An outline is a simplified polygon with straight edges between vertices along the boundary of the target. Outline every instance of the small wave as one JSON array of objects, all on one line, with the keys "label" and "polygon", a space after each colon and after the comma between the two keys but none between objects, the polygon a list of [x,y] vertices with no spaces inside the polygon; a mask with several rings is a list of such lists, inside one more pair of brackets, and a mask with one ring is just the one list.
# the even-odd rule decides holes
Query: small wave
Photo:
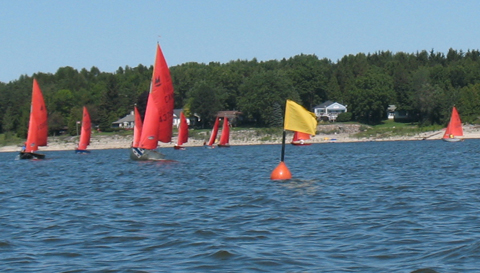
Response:
[{"label": "small wave", "polygon": [[204,237],[209,237],[217,235],[217,233],[209,230],[198,230],[193,233],[196,235],[198,235]]},{"label": "small wave", "polygon": [[228,251],[224,250],[220,250],[210,255],[214,258],[223,260],[228,259],[229,259],[236,256]]},{"label": "small wave", "polygon": [[148,237],[142,236],[108,236],[104,237],[99,240],[100,242],[115,243],[122,243],[132,241],[139,241],[143,240],[148,239]]},{"label": "small wave", "polygon": [[438,272],[432,269],[428,268],[423,268],[425,269],[418,269],[411,272],[412,273],[438,273]]},{"label": "small wave", "polygon": [[53,252],[51,253],[45,253],[44,256],[59,256],[69,258],[82,257],[83,255],[79,253],[69,252]]},{"label": "small wave", "polygon": [[13,244],[7,241],[0,241],[0,248],[5,248],[14,246],[13,245]]}]

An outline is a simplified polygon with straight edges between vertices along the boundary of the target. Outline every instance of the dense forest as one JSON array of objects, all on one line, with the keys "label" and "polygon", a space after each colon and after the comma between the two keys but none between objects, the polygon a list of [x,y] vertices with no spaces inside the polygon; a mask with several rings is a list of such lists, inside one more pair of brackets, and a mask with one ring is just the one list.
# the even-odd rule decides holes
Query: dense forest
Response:
[{"label": "dense forest", "polygon": [[[187,115],[197,114],[201,117],[198,127],[210,127],[217,110],[238,110],[244,114],[243,124],[250,126],[280,126],[286,98],[296,101],[309,109],[327,100],[336,101],[348,106],[347,119],[367,124],[378,124],[385,118],[388,105],[394,104],[398,109],[408,111],[420,125],[447,124],[452,105],[457,107],[463,121],[471,123],[479,122],[480,110],[480,50],[470,50],[466,52],[450,49],[447,54],[431,51],[409,53],[384,51],[366,55],[362,53],[345,56],[335,63],[328,59],[320,59],[314,55],[299,55],[286,59],[260,62],[256,60],[238,60],[223,64],[214,62],[207,64],[193,62],[170,67],[175,93],[175,108],[183,108]],[[23,75],[17,80],[6,83],[0,82],[0,132],[25,138],[27,132],[33,76],[37,79],[44,95],[49,115],[49,128],[52,135],[67,127],[70,134],[75,134],[77,121],[81,119],[83,105],[88,107],[93,122],[102,130],[109,130],[112,122],[131,112],[135,103],[142,109],[146,103],[153,67],[140,65],[136,67],[121,67],[114,73],[104,73],[95,67],[78,71],[70,67],[59,68],[55,74],[37,73],[31,76]]]}]

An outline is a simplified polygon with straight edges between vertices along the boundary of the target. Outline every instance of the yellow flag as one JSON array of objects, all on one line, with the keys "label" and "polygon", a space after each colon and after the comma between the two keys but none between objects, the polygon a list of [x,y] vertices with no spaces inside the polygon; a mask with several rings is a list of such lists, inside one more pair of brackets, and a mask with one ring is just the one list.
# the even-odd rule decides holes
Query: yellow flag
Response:
[{"label": "yellow flag", "polygon": [[285,114],[284,129],[287,130],[296,131],[306,133],[311,135],[315,135],[316,131],[317,124],[317,120],[315,114],[305,109],[305,108],[291,100],[287,100],[286,105]]}]

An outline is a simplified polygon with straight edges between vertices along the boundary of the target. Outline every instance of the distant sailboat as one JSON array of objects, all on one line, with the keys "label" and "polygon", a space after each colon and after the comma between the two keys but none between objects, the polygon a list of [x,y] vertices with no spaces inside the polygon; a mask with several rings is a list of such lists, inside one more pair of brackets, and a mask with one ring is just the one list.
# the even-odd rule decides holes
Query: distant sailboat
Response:
[{"label": "distant sailboat", "polygon": [[134,110],[134,115],[135,119],[134,128],[133,138],[132,147],[139,147],[140,143],[140,139],[142,130],[143,124],[140,114],[137,107],[135,105]]},{"label": "distant sailboat", "polygon": [[81,128],[80,139],[77,149],[75,151],[76,153],[80,153],[85,154],[90,153],[90,151],[86,150],[88,145],[90,144],[91,132],[91,121],[89,113],[86,107],[84,105],[83,110],[82,124]]},{"label": "distant sailboat", "polygon": [[215,147],[212,145],[214,144],[218,133],[219,125],[219,117],[217,117],[214,124],[213,128],[211,132],[210,138],[207,144],[206,145],[207,148],[211,148]]},{"label": "distant sailboat", "polygon": [[309,134],[295,131],[294,134],[291,144],[293,145],[300,146],[310,145],[312,144],[304,141],[311,139]]},{"label": "distant sailboat", "polygon": [[461,121],[457,110],[456,107],[453,107],[450,120],[443,137],[442,139],[445,141],[450,142],[454,142],[463,141],[463,139],[461,138],[457,138],[463,136],[463,130]]},{"label": "distant sailboat", "polygon": [[174,149],[179,150],[183,150],[186,148],[182,146],[184,143],[188,142],[188,125],[187,121],[183,112],[181,112],[180,117],[179,131],[178,136],[177,143],[174,147]]},{"label": "distant sailboat", "polygon": [[157,44],[156,58],[150,88],[143,126],[138,145],[134,143],[131,150],[130,157],[133,160],[164,160],[165,156],[157,151],[158,141],[166,143],[171,142],[172,136],[174,100],[173,86],[169,70],[162,52],[159,45]]},{"label": "distant sailboat", "polygon": [[21,159],[44,159],[46,155],[35,153],[38,149],[39,146],[47,146],[48,128],[47,109],[46,109],[44,100],[42,92],[40,88],[36,79],[33,79],[32,97],[28,133],[27,140],[25,144],[25,148],[20,152],[19,157]]},{"label": "distant sailboat", "polygon": [[229,125],[228,118],[224,117],[224,120],[221,134],[220,141],[218,145],[218,147],[230,147],[229,142],[230,130]]}]

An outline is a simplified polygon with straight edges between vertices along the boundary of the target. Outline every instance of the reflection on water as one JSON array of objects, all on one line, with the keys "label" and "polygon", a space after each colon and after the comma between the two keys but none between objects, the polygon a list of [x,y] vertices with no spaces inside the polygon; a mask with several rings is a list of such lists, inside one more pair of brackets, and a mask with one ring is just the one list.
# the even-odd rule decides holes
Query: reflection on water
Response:
[{"label": "reflection on water", "polygon": [[478,213],[480,198],[478,153],[480,141],[467,140],[461,143],[448,143],[437,141],[385,142],[315,144],[308,147],[287,146],[285,160],[294,178],[286,181],[273,181],[269,179],[271,171],[277,166],[280,154],[280,145],[250,146],[233,146],[229,149],[190,148],[184,151],[162,149],[169,161],[139,162],[128,160],[128,150],[92,151],[91,155],[76,155],[73,151],[45,152],[49,160],[31,161],[15,160],[16,153],[0,153],[0,198],[0,272],[73,272],[78,271],[169,272],[475,272],[480,266],[480,223]]}]

